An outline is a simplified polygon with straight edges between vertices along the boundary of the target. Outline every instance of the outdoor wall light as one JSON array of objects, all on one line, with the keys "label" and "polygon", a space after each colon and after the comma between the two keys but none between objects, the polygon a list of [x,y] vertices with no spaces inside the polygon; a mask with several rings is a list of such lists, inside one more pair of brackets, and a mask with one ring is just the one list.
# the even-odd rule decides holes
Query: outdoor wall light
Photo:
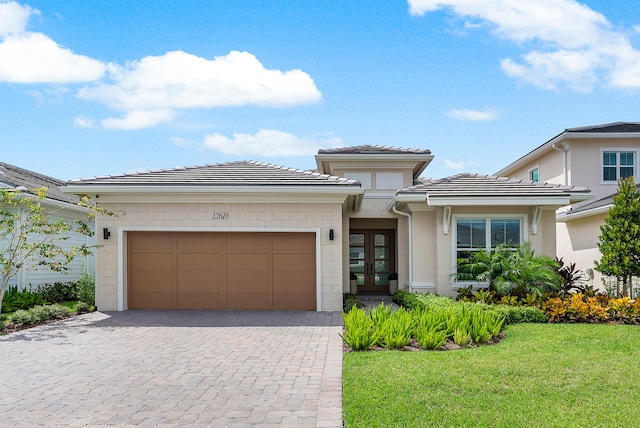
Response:
[{"label": "outdoor wall light", "polygon": [[107,240],[109,238],[110,234],[110,232],[108,228],[103,228],[103,239]]},{"label": "outdoor wall light", "polygon": [[334,239],[334,229],[330,229],[329,232],[329,238],[332,242]]}]

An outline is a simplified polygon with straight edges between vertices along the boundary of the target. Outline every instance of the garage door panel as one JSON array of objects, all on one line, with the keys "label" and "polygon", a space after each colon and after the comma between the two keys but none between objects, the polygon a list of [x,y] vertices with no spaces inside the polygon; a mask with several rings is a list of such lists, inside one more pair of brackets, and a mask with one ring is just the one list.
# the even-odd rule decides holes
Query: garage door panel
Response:
[{"label": "garage door panel", "polygon": [[133,289],[151,293],[154,292],[173,292],[175,285],[175,280],[173,276],[173,271],[136,270],[130,273],[129,281],[130,285]]},{"label": "garage door panel", "polygon": [[270,245],[269,240],[269,234],[263,233],[227,233],[226,249],[227,253],[268,253]]},{"label": "garage door panel", "polygon": [[129,232],[127,241],[129,250],[134,252],[139,251],[173,252],[175,247],[175,238],[174,234],[169,234],[162,232]]},{"label": "garage door panel", "polygon": [[285,292],[289,291],[294,292],[302,292],[299,290],[306,290],[306,292],[311,292],[315,293],[315,278],[311,278],[306,272],[294,271],[283,271],[279,272],[274,272],[273,277],[273,292]]},{"label": "garage door panel", "polygon": [[179,253],[219,253],[221,250],[223,237],[222,234],[216,233],[205,233],[185,232],[177,234],[177,249]]},{"label": "garage door panel", "polygon": [[178,254],[177,258],[178,268],[179,271],[186,270],[219,271],[220,269],[220,255],[216,254]]},{"label": "garage door panel", "polygon": [[135,291],[130,297],[129,306],[130,309],[160,309],[175,308],[175,292],[173,291],[169,293],[156,292],[152,293],[144,292],[139,292]]},{"label": "garage door panel", "polygon": [[227,292],[244,292],[248,293],[253,292],[260,293],[269,291],[269,276],[268,269],[264,271],[227,271]]},{"label": "garage door panel", "polygon": [[258,254],[246,253],[244,254],[227,254],[227,262],[226,264],[227,270],[258,270],[263,271],[269,269],[269,254]]},{"label": "garage door panel", "polygon": [[178,293],[178,308],[183,309],[221,309],[223,308],[220,301],[220,294],[218,293],[205,292],[201,293],[193,292],[195,293]]},{"label": "garage door panel", "polygon": [[273,236],[273,253],[314,253],[315,255],[316,250],[315,235],[310,233],[275,233]]},{"label": "garage door panel", "polygon": [[273,293],[273,299],[274,305],[273,309],[278,310],[315,310],[316,306],[316,301],[315,294],[287,293]]},{"label": "garage door panel", "polygon": [[128,251],[128,308],[135,309],[286,309],[316,310],[316,273],[315,234],[309,233],[146,232],[128,232]]},{"label": "garage door panel", "polygon": [[281,270],[295,270],[306,271],[315,270],[315,263],[316,261],[315,254],[273,254],[273,267],[274,271]]},{"label": "garage door panel", "polygon": [[175,254],[159,253],[155,252],[153,253],[135,253],[130,255],[130,265],[136,269],[145,270],[173,270],[175,262]]},{"label": "garage door panel", "polygon": [[218,271],[214,274],[208,271],[178,271],[177,286],[177,293],[196,292],[220,292],[220,275]]},{"label": "garage door panel", "polygon": [[270,305],[269,294],[268,292],[263,293],[249,292],[251,293],[237,292],[227,292],[227,307],[230,308],[240,310],[263,310],[272,309]]}]

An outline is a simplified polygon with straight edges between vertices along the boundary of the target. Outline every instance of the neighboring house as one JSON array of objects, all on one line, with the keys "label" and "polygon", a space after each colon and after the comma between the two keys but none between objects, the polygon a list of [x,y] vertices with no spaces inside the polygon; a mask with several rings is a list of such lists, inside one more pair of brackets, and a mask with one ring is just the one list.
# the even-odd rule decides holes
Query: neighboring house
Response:
[{"label": "neighboring house", "polygon": [[609,124],[567,129],[558,135],[496,173],[497,175],[550,183],[588,187],[593,192],[594,200],[573,205],[557,211],[557,254],[567,262],[576,262],[576,267],[591,276],[591,284],[597,287],[603,286],[602,277],[594,268],[594,261],[601,259],[597,245],[600,234],[600,227],[604,222],[612,203],[612,197],[617,191],[617,179],[633,176],[638,184],[640,174],[638,174],[640,151],[640,123],[617,122]]},{"label": "neighboring house", "polygon": [[[0,162],[0,188],[17,189],[27,192],[35,188],[48,187],[47,198],[42,201],[43,206],[53,213],[52,218],[65,218],[71,221],[86,219],[88,211],[77,205],[78,200],[76,196],[61,192],[60,187],[65,185],[65,182],[54,178],[8,164]],[[89,272],[93,272],[94,264],[94,257],[77,257],[70,263],[68,273],[54,272],[46,268],[37,269],[31,266],[23,268],[18,275],[10,280],[9,286],[17,286],[21,289],[58,282],[67,282],[79,279],[83,262],[86,263],[86,267]],[[62,246],[83,245],[81,244],[95,245],[95,238],[89,238],[77,233],[71,233],[69,239],[63,241]]]},{"label": "neighboring house", "polygon": [[588,198],[588,188],[467,174],[436,180],[419,179],[433,158],[431,151],[369,145],[318,151],[316,158],[318,171],[304,171],[251,161],[237,162],[75,180],[68,182],[64,192],[89,196],[102,207],[117,213],[117,217],[98,218],[99,242],[97,265],[97,304],[103,311],[151,308],[267,309],[341,311],[343,294],[349,291],[350,273],[356,273],[359,293],[388,293],[389,274],[397,271],[401,288],[454,295],[460,285],[452,279],[458,254],[507,242],[531,241],[536,252],[555,256],[555,211],[561,207]]}]

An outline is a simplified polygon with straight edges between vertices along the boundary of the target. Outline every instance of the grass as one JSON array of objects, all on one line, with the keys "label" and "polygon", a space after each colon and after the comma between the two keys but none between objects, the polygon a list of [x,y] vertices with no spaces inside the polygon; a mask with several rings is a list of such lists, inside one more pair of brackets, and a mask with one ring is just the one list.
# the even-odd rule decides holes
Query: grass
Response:
[{"label": "grass", "polygon": [[637,326],[576,324],[519,324],[506,327],[506,338],[497,345],[455,351],[405,352],[398,351],[352,352],[344,355],[343,408],[345,424],[349,427],[606,427],[637,426],[640,415],[640,372],[637,368],[640,355],[640,331]]}]

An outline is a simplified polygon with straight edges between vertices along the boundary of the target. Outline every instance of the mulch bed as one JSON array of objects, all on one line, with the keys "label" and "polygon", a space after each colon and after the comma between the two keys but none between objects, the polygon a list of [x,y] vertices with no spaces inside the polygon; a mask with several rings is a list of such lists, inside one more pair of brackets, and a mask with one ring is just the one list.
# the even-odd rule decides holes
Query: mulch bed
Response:
[{"label": "mulch bed", "polygon": [[73,313],[68,316],[61,316],[53,318],[43,321],[35,323],[29,324],[24,324],[13,322],[8,323],[0,332],[1,335],[4,335],[13,333],[27,329],[48,324],[65,319],[73,317],[77,315],[76,313]]}]

